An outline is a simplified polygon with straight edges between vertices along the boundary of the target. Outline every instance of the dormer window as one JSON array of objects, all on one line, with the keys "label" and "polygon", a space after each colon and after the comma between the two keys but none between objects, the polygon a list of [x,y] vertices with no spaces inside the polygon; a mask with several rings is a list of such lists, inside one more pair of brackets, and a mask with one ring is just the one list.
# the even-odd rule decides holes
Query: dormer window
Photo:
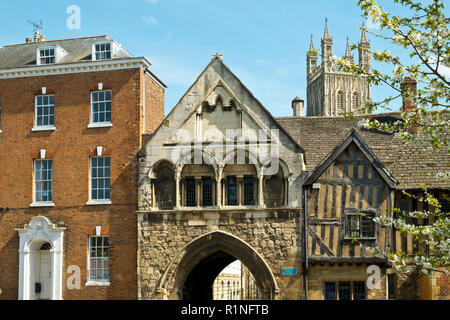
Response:
[{"label": "dormer window", "polygon": [[58,63],[67,55],[67,52],[61,47],[57,45],[45,44],[47,45],[40,45],[37,47],[37,51],[36,56],[37,56],[36,63],[38,65],[50,65]]},{"label": "dormer window", "polygon": [[40,54],[40,63],[41,65],[54,64],[55,62],[55,49],[41,49],[39,50]]},{"label": "dormer window", "polygon": [[111,59],[111,43],[102,43],[98,44],[95,44],[95,60],[102,60]]}]

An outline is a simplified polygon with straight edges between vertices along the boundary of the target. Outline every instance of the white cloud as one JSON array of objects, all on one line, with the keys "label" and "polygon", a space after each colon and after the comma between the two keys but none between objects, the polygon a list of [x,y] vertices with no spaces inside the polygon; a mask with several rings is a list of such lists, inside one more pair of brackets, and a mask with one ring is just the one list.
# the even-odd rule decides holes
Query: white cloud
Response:
[{"label": "white cloud", "polygon": [[444,77],[449,78],[450,78],[450,67],[446,66],[442,64],[441,64],[438,69],[439,73],[441,73]]},{"label": "white cloud", "polygon": [[376,29],[380,29],[380,24],[377,22],[373,22],[372,20],[368,19],[367,22],[367,28],[372,30]]},{"label": "white cloud", "polygon": [[[450,78],[450,67],[446,65],[444,59],[442,59],[439,66],[438,71],[441,74],[445,77],[448,78]],[[432,57],[430,57],[430,65],[434,68],[436,67],[437,59],[436,55]]]},{"label": "white cloud", "polygon": [[140,18],[147,24],[156,24],[158,23],[157,19],[156,19],[152,16],[149,14],[145,17]]}]

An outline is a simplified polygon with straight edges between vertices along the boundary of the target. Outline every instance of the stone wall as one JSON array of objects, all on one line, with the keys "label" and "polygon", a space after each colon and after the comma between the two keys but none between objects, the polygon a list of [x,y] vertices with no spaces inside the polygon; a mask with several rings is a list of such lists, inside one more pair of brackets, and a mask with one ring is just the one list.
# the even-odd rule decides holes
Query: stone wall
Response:
[{"label": "stone wall", "polygon": [[[259,255],[267,264],[276,280],[279,292],[276,298],[281,299],[300,299],[302,294],[300,271],[301,257],[300,226],[299,218],[300,212],[295,210],[249,212],[230,212],[170,213],[158,213],[140,214],[138,220],[138,261],[139,299],[175,299],[180,297],[174,288],[174,279],[166,279],[173,269],[175,273],[188,273],[189,270],[178,270],[177,265],[183,257],[189,255],[189,244],[210,232],[220,231],[238,238],[236,245],[241,246],[240,241],[242,245],[241,255],[250,262],[259,263],[253,255]],[[298,276],[281,277],[281,267],[298,267]],[[158,287],[164,287],[164,280],[169,284],[164,292],[158,292]],[[246,261],[240,260],[250,269],[257,269],[262,266],[247,265]],[[252,274],[257,278],[265,277],[261,274]],[[253,250],[246,249],[244,243],[248,244]]]},{"label": "stone wall", "polygon": [[[368,278],[367,270],[368,264],[352,264],[346,263],[329,265],[329,263],[324,263],[326,264],[310,266],[308,273],[308,300],[324,300],[324,286],[325,282],[355,281],[362,282],[366,282]],[[386,299],[386,273],[385,269],[381,269],[380,280],[380,289],[368,289],[366,285],[366,299]]]}]

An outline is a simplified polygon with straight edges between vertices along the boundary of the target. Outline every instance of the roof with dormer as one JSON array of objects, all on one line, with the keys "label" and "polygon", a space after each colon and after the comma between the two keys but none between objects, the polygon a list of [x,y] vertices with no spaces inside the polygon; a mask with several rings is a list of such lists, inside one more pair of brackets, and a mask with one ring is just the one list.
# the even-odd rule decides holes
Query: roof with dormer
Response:
[{"label": "roof with dormer", "polygon": [[[114,42],[114,40],[107,35],[100,35],[96,36],[69,39],[55,40],[47,40],[40,42],[35,42],[12,45],[8,45],[0,48],[0,69],[20,68],[30,66],[36,66],[37,54],[37,49],[41,47],[46,47],[57,46],[61,48],[67,53],[57,64],[78,63],[92,61],[92,45],[103,41],[108,42]],[[120,44],[116,43],[118,47],[116,54],[111,59],[132,58],[135,57],[126,50],[122,48]]]}]

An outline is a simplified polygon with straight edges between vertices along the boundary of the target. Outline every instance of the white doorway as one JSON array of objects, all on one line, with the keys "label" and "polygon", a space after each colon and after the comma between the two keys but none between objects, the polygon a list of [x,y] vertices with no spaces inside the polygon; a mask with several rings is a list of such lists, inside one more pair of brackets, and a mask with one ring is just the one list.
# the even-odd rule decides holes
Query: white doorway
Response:
[{"label": "white doorway", "polygon": [[65,228],[52,223],[48,218],[42,216],[38,216],[31,219],[30,223],[21,228],[16,229],[19,233],[20,242],[19,247],[19,300],[58,300],[62,299],[62,264],[63,242],[63,236]]}]

